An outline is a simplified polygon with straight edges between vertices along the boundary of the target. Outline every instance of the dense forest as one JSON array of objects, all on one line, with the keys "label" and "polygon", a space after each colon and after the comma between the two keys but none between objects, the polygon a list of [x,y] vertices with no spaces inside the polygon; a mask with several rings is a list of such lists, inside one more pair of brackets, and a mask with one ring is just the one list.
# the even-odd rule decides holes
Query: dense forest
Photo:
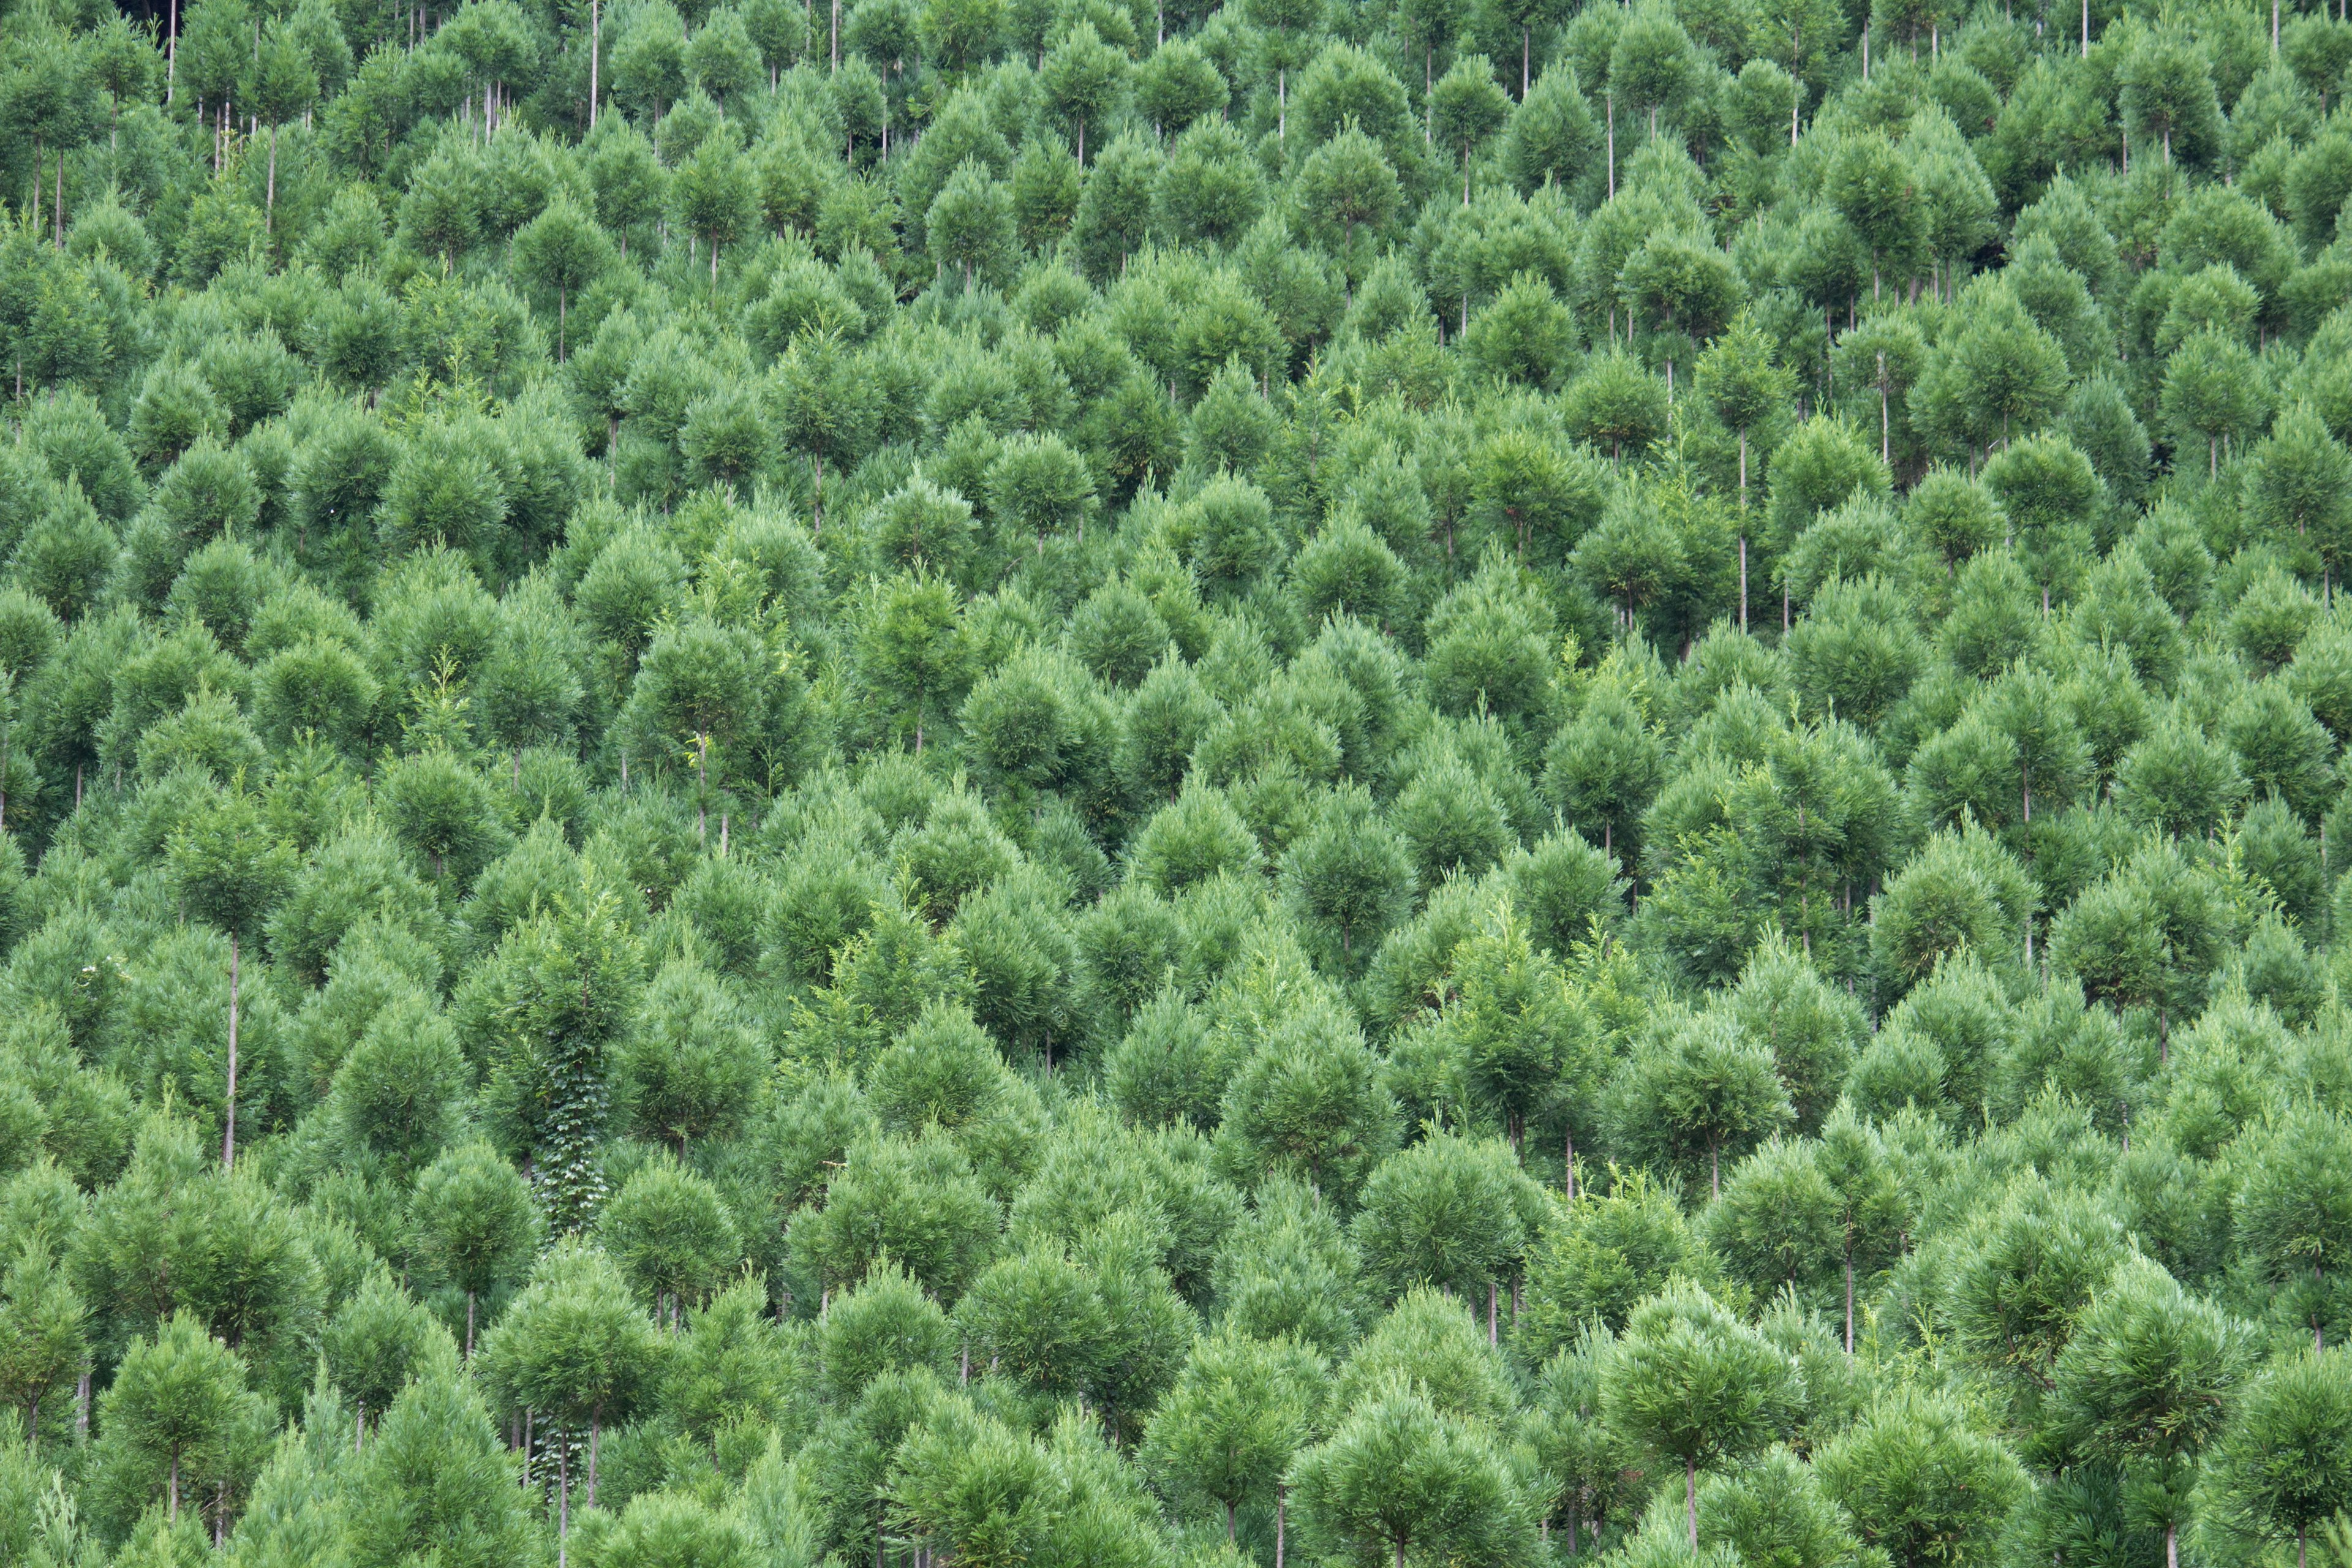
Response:
[{"label": "dense forest", "polygon": [[2352,1555],[2352,26],[2342,6],[1912,0],[811,0],[11,1],[0,18],[0,1563],[35,1568],[2326,1568]]}]

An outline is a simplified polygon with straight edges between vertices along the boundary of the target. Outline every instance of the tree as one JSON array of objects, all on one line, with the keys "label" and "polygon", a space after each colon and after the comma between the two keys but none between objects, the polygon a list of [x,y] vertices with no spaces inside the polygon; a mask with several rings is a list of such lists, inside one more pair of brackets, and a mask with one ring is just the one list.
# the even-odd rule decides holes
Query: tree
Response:
[{"label": "tree", "polygon": [[2030,1484],[2018,1462],[1998,1441],[1973,1429],[1961,1407],[1948,1394],[1909,1387],[1879,1399],[1856,1425],[1822,1447],[1814,1467],[1830,1496],[1846,1510],[1863,1544],[1884,1551],[1897,1568],[1916,1568],[1990,1549],[2011,1507]]},{"label": "tree", "polygon": [[1305,64],[1323,15],[1322,0],[1253,0],[1245,7],[1246,18],[1260,33],[1258,49],[1262,65],[1275,70],[1277,91],[1277,140],[1286,136],[1287,72]]},{"label": "tree", "polygon": [[1823,184],[1829,201],[1862,237],[1871,255],[1873,299],[1880,296],[1884,266],[1890,261],[1908,268],[1914,253],[1923,247],[1925,240],[1915,181],[1903,155],[1883,134],[1875,132],[1846,137],[1833,153]]},{"label": "tree", "polygon": [[1702,354],[1696,364],[1697,384],[1717,418],[1737,435],[1738,445],[1738,494],[1743,523],[1740,538],[1740,627],[1746,630],[1748,612],[1747,535],[1744,521],[1748,504],[1748,448],[1751,434],[1780,414],[1788,405],[1794,391],[1795,376],[1777,362],[1771,340],[1744,314]]},{"label": "tree", "polygon": [[2352,1351],[2340,1347],[2276,1359],[2249,1383],[2217,1446],[2214,1462],[2215,1491],[2228,1528],[2258,1540],[2295,1540],[2298,1568],[2306,1563],[2309,1532],[2336,1510],[2352,1482]]},{"label": "tree", "polygon": [[1277,1172],[1302,1176],[1315,1192],[1349,1203],[1394,1134],[1391,1101],[1377,1080],[1374,1059],[1354,1027],[1321,1007],[1301,1011],[1275,1027],[1236,1072],[1225,1091],[1218,1153],[1237,1174],[1252,1179]]},{"label": "tree", "polygon": [[269,128],[269,146],[265,204],[265,228],[273,226],[278,129],[287,120],[309,114],[320,95],[320,84],[315,61],[289,23],[273,23],[259,43],[248,79],[240,96]]},{"label": "tree", "polygon": [[568,196],[560,196],[515,233],[509,253],[517,273],[534,288],[555,292],[559,310],[558,360],[565,359],[568,332],[568,308],[572,298],[610,270],[614,258],[613,242],[583,209]]},{"label": "tree", "polygon": [[1134,86],[1136,107],[1163,138],[1177,134],[1229,101],[1230,89],[1213,63],[1192,38],[1163,39],[1135,71]]},{"label": "tree", "polygon": [[642,1165],[605,1206],[596,1224],[598,1240],[643,1296],[651,1300],[657,1320],[675,1330],[684,1320],[687,1308],[705,1300],[740,1257],[740,1239],[732,1215],[712,1183],[665,1156]]},{"label": "tree", "polygon": [[757,721],[771,656],[755,633],[701,616],[658,630],[640,658],[632,700],[656,735],[683,737],[692,744],[698,792],[698,833],[706,837],[713,748],[724,763]]},{"label": "tree", "polygon": [[66,1273],[37,1237],[26,1237],[0,1283],[0,1401],[23,1412],[23,1430],[28,1442],[39,1439],[41,1405],[47,1397],[70,1384],[85,1363],[87,1309]]},{"label": "tree", "polygon": [[223,1169],[234,1166],[236,1148],[239,958],[243,944],[260,933],[277,901],[289,889],[294,869],[293,850],[271,830],[257,802],[239,786],[217,796],[171,838],[166,856],[183,909],[223,930],[229,938],[229,986]]},{"label": "tree", "polygon": [[1372,259],[1358,243],[1360,229],[1364,247],[1374,245],[1394,221],[1403,197],[1395,170],[1376,142],[1352,126],[1309,153],[1297,176],[1302,224],[1308,237],[1329,244],[1350,279],[1363,275]]},{"label": "tree", "polygon": [[2305,405],[2283,412],[2271,431],[2248,455],[2242,483],[2246,509],[2258,526],[2288,552],[2315,552],[2331,581],[2352,542],[2352,502],[2347,502],[2347,489],[2352,485],[2352,458],[2328,431],[2324,422]]},{"label": "tree", "polygon": [[1510,111],[1511,102],[1496,82],[1491,62],[1483,55],[1461,56],[1429,93],[1429,133],[1456,152],[1463,174],[1464,206],[1470,205],[1469,170],[1472,152],[1503,125]]},{"label": "tree", "polygon": [[1287,1340],[1259,1341],[1228,1328],[1194,1342],[1184,1366],[1150,1422],[1139,1458],[1171,1500],[1199,1498],[1223,1508],[1228,1542],[1234,1541],[1236,1510],[1271,1494],[1293,1457],[1309,1438],[1320,1396],[1322,1363],[1312,1352]]},{"label": "tree", "polygon": [[2127,129],[2144,142],[2158,142],[2166,163],[2174,163],[2176,139],[2186,161],[2202,162],[2216,148],[2222,125],[2206,59],[2185,43],[2162,33],[2145,37],[2123,59],[2118,109]]},{"label": "tree", "polygon": [[1707,1235],[1731,1273],[1760,1293],[1790,1288],[1803,1289],[1816,1284],[1829,1262],[1839,1254],[1840,1225],[1836,1196],[1808,1147],[1774,1140],[1735,1167],[1718,1199],[1706,1211]]},{"label": "tree", "polygon": [[1740,1322],[1696,1284],[1678,1279],[1634,1310],[1603,1369],[1601,1392],[1604,1415],[1613,1429],[1685,1471],[1686,1521],[1692,1550],[1697,1550],[1697,1468],[1736,1458],[1764,1446],[1791,1396],[1786,1363],[1767,1340]]},{"label": "tree", "polygon": [[709,1140],[732,1138],[743,1126],[769,1066],[767,1055],[733,996],[716,973],[699,964],[675,961],[660,969],[648,987],[636,1023],[621,1044],[616,1059],[615,1105],[640,1135],[658,1139],[682,1158]]},{"label": "tree", "polygon": [[466,1296],[465,1356],[473,1359],[478,1299],[501,1285],[519,1282],[538,1235],[538,1215],[527,1181],[488,1144],[475,1142],[446,1150],[418,1175],[412,1205],[422,1258]]},{"label": "tree", "polygon": [[[1448,1008],[1444,1025],[1459,1042],[1472,1091],[1498,1113],[1515,1156],[1522,1160],[1529,1122],[1541,1114],[1560,1112],[1571,1127],[1591,1121],[1577,1103],[1589,1098],[1601,1065],[1591,1047],[1590,1030],[1559,964],[1549,952],[1538,950],[1516,905],[1507,901],[1456,947],[1451,958],[1456,1001]],[[1566,1159],[1573,1161],[1571,1130]]]},{"label": "tree", "polygon": [[1010,191],[977,160],[966,160],[940,189],[926,215],[925,230],[934,264],[943,272],[956,272],[968,291],[976,276],[984,283],[1001,282],[1016,257],[1014,222]]},{"label": "tree", "polygon": [[1526,1248],[1528,1237],[1521,1210],[1529,1188],[1507,1147],[1489,1142],[1473,1142],[1456,1134],[1436,1132],[1380,1163],[1366,1185],[1352,1232],[1368,1272],[1391,1298],[1425,1285],[1470,1300],[1487,1294]]},{"label": "tree", "polygon": [[692,156],[674,171],[671,191],[681,225],[709,249],[710,283],[716,288],[720,247],[742,238],[757,223],[757,203],[752,165],[739,150],[730,131],[724,128],[703,140]]},{"label": "tree", "polygon": [[552,908],[509,930],[473,984],[488,1028],[490,1060],[486,1097],[503,1142],[528,1156],[550,1224],[559,1231],[575,1231],[584,1226],[604,1191],[597,1153],[609,1101],[608,1055],[634,1012],[639,984],[637,953],[612,894],[585,885],[557,896]]},{"label": "tree", "polygon": [[1913,1221],[1911,1204],[1898,1178],[1893,1156],[1877,1133],[1846,1107],[1841,1107],[1822,1127],[1814,1159],[1832,1194],[1832,1213],[1838,1232],[1843,1268],[1844,1349],[1852,1354],[1854,1340],[1854,1278],[1857,1266],[1868,1269],[1885,1267],[1899,1258]]},{"label": "tree", "polygon": [[823,1188],[824,1205],[794,1215],[788,1238],[793,1265],[816,1281],[821,1301],[828,1290],[855,1283],[887,1261],[904,1268],[942,1301],[954,1301],[986,1267],[997,1244],[1001,1218],[995,1204],[950,1143],[935,1136],[912,1144],[868,1140],[827,1156],[839,1166]]},{"label": "tree", "polygon": [[2175,1011],[2195,1010],[2231,931],[2230,914],[2207,873],[2187,862],[2168,841],[2151,844],[2084,893],[2052,924],[2050,958],[2054,968],[2080,978],[2087,994],[2125,1007],[2149,1006],[2157,1015],[2160,1064],[2168,1055],[2169,1021]]},{"label": "tree", "polygon": [[[2126,1466],[2153,1470],[2158,1494],[2169,1500],[2187,1492],[2185,1472],[2222,1429],[2244,1357],[2242,1335],[2222,1313],[2191,1296],[2154,1262],[2126,1263],[2085,1314],[2055,1366],[2052,1402],[2058,1426],[2081,1450]],[[2177,1566],[2179,1514],[2168,1506],[2162,1515],[2168,1568]]]},{"label": "tree", "polygon": [[1128,56],[1103,40],[1090,21],[1081,21],[1066,32],[1047,55],[1038,72],[1038,82],[1048,113],[1073,131],[1076,159],[1085,164],[1087,129],[1106,123],[1128,81]]},{"label": "tree", "polygon": [[2263,416],[2265,398],[2259,371],[2245,346],[2210,328],[2197,332],[2174,352],[2166,363],[2160,403],[2161,411],[2183,437],[2202,440],[2209,449],[2209,477],[2218,477],[2221,448],[2249,437]]},{"label": "tree", "polygon": [[1666,11],[1646,9],[1631,14],[1619,27],[1610,54],[1607,80],[1610,92],[1633,113],[1646,116],[1650,138],[1654,142],[1661,109],[1672,115],[1680,110],[1702,68],[1693,43],[1675,16]]},{"label": "tree", "polygon": [[1359,788],[1336,793],[1323,808],[1317,825],[1291,844],[1281,868],[1286,890],[1302,914],[1339,936],[1340,968],[1354,967],[1360,937],[1367,958],[1407,907],[1413,886],[1412,869],[1396,829],[1378,813],[1369,794]]},{"label": "tree", "polygon": [[2026,311],[2003,279],[1981,281],[1962,292],[1953,322],[1940,340],[1909,399],[1913,422],[1923,436],[1969,451],[1983,452],[2036,426],[2056,409],[2066,385],[2063,349]]},{"label": "tree", "polygon": [[2287,1112],[2263,1131],[2250,1153],[2232,1202],[2235,1237],[2248,1260],[2256,1264],[2288,1314],[2311,1327],[2315,1349],[2325,1348],[2326,1325],[2341,1315],[2329,1282],[2330,1271],[2341,1273],[2352,1253],[2352,1174],[2345,1163],[2352,1155],[2352,1131],[2338,1116],[2319,1107],[2304,1105]]},{"label": "tree", "polygon": [[1528,1550],[1529,1504],[1501,1455],[1473,1424],[1436,1412],[1423,1394],[1392,1384],[1376,1391],[1338,1425],[1328,1440],[1299,1455],[1291,1468],[1303,1534],[1328,1553],[1371,1564],[1386,1562],[1402,1568],[1408,1550],[1444,1558],[1491,1561]]},{"label": "tree", "polygon": [[808,457],[814,489],[814,527],[822,530],[824,479],[826,463],[844,464],[863,449],[873,413],[872,391],[857,360],[837,336],[826,332],[796,339],[773,374],[767,394],[771,417],[782,441]]},{"label": "tree", "polygon": [[169,1517],[176,1521],[184,1497],[195,1497],[251,1469],[266,1437],[268,1419],[265,1401],[247,1388],[246,1368],[240,1358],[207,1333],[194,1314],[182,1310],[159,1325],[154,1339],[135,1339],[100,1403],[101,1437],[97,1459],[116,1492],[130,1501],[131,1515],[159,1494],[165,1501]]},{"label": "tree", "polygon": [[911,734],[918,755],[923,751],[927,730],[959,708],[968,675],[968,657],[959,607],[952,585],[935,576],[919,573],[914,575],[900,574],[877,586],[859,638],[860,664],[886,697],[895,699],[900,715],[893,729]]},{"label": "tree", "polygon": [[1509,0],[1498,8],[1499,17],[1518,27],[1522,36],[1522,79],[1520,102],[1525,103],[1531,89],[1530,60],[1533,31],[1539,26],[1551,26],[1560,17],[1563,9],[1549,0]]},{"label": "tree", "polygon": [[2094,1297],[2123,1258],[2119,1226],[2096,1201],[2082,1194],[2052,1191],[2044,1183],[2020,1184],[2000,1207],[1977,1222],[1972,1246],[1955,1273],[1949,1312],[1961,1348],[2029,1391],[2048,1389],[2057,1363]]},{"label": "tree", "polygon": [[1726,258],[1714,246],[1672,231],[1656,231],[1646,237],[1626,261],[1618,279],[1618,293],[1629,321],[1645,323],[1651,334],[1652,352],[1665,362],[1667,395],[1671,404],[1675,382],[1675,365],[1684,342],[1705,342],[1721,329],[1739,306],[1740,286]]},{"label": "tree", "polygon": [[1721,1161],[1727,1150],[1736,1158],[1794,1120],[1788,1095],[1776,1075],[1770,1052],[1749,1041],[1729,1019],[1703,1015],[1670,1025],[1636,1048],[1610,1090],[1611,1113],[1622,1145],[1665,1163],[1686,1163],[1704,1155],[1708,1164],[1711,1194],[1721,1193]]},{"label": "tree", "polygon": [[532,1532],[509,1458],[502,1451],[480,1394],[447,1362],[445,1349],[441,1364],[428,1364],[396,1396],[356,1462],[350,1518],[352,1560],[361,1568],[383,1568],[425,1555],[455,1568],[490,1568],[528,1550]]},{"label": "tree", "polygon": [[[632,1299],[619,1271],[602,1252],[576,1241],[565,1241],[549,1254],[481,1347],[483,1378],[516,1410],[534,1412],[567,1430],[588,1429],[585,1503],[594,1507],[601,1437],[604,1426],[627,1419],[652,1392],[661,1350],[653,1327]],[[568,1446],[559,1445],[559,1529],[568,1535],[570,1484]]]}]

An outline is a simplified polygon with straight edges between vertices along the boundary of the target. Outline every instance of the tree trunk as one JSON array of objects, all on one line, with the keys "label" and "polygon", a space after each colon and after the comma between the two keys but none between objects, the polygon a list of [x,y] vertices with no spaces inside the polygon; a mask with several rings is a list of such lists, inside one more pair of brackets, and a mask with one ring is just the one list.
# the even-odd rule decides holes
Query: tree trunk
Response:
[{"label": "tree trunk", "polygon": [[1698,1548],[1698,1538],[1696,1518],[1696,1458],[1686,1459],[1686,1511],[1689,1544],[1695,1553]]},{"label": "tree trunk", "polygon": [[265,233],[274,233],[274,204],[275,165],[278,142],[278,125],[274,120],[270,126],[265,209]]},{"label": "tree trunk", "polygon": [[600,89],[601,24],[601,0],[591,0],[591,100],[589,107],[589,125],[592,132],[596,126]]},{"label": "tree trunk", "polygon": [[1845,1248],[1843,1264],[1844,1279],[1844,1351],[1850,1357],[1853,1352],[1853,1270],[1852,1245],[1850,1239]]},{"label": "tree trunk", "polygon": [[568,1561],[568,1443],[559,1441],[557,1447],[559,1479],[559,1568],[565,1568]]},{"label": "tree trunk", "polygon": [[477,1298],[475,1290],[469,1289],[467,1293],[467,1322],[465,1350],[465,1359],[469,1364],[473,1352],[475,1335]]},{"label": "tree trunk", "polygon": [[238,1013],[239,942],[233,931],[230,936],[231,951],[223,1165],[225,1171],[233,1169],[236,1146],[236,1115],[238,1061]]}]

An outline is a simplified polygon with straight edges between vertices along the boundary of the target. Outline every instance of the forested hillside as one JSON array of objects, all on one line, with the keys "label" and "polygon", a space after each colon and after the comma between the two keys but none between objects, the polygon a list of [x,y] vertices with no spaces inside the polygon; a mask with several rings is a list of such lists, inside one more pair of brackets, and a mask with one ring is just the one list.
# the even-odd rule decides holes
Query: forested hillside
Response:
[{"label": "forested hillside", "polygon": [[17,0],[0,10],[0,1561],[47,1568],[2314,1568],[2352,1557],[2352,821],[2339,752],[2352,721],[2352,24],[2336,8],[1828,0],[838,0],[168,1],[149,12]]}]

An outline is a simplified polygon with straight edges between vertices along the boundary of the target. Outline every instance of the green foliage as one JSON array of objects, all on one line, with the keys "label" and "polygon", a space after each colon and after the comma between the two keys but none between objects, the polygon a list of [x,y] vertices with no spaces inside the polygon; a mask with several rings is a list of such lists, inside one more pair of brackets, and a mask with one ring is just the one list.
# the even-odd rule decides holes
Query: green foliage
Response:
[{"label": "green foliage", "polygon": [[361,1564],[1272,1562],[1909,1564],[2308,1557],[2346,1495],[2339,1342],[2352,1328],[2343,763],[2352,674],[2336,595],[2352,558],[2343,22],[2188,5],[2157,16],[1766,4],[1063,6],[979,0],[408,11],[206,0],[154,26],[68,5],[0,16],[0,1561]]}]

